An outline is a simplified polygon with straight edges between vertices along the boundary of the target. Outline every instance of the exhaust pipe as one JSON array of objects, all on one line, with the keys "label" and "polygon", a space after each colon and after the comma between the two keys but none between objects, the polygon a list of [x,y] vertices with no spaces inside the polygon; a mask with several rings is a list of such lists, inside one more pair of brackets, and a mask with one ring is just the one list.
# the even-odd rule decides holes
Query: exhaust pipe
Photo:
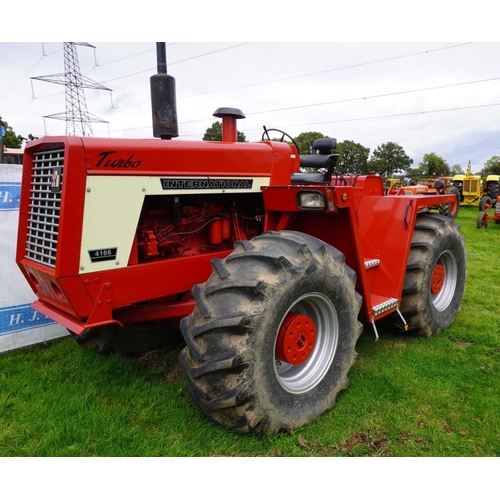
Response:
[{"label": "exhaust pipe", "polygon": [[153,137],[169,140],[178,136],[178,128],[176,104],[176,98],[175,79],[171,76],[167,74],[166,47],[166,42],[156,42],[157,62],[157,69],[158,73],[150,78],[153,130]]}]

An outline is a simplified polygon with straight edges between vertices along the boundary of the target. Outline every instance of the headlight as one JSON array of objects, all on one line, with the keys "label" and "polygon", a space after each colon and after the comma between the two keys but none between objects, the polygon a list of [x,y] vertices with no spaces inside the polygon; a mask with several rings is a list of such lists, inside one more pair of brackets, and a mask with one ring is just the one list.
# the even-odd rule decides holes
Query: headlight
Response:
[{"label": "headlight", "polygon": [[325,199],[323,193],[315,191],[316,192],[300,192],[298,195],[298,205],[300,209],[305,210],[325,210]]}]

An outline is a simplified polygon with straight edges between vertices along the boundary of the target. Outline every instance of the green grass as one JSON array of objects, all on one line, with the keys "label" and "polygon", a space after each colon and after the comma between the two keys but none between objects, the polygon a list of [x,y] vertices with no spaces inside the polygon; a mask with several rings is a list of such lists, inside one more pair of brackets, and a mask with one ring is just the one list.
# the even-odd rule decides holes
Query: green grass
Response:
[{"label": "green grass", "polygon": [[465,236],[468,255],[468,276],[462,309],[454,324],[439,336],[425,339],[394,335],[379,329],[381,340],[375,344],[373,330],[367,325],[358,343],[359,360],[350,373],[351,387],[339,396],[336,407],[311,424],[291,434],[271,437],[235,435],[218,427],[205,418],[186,393],[184,381],[176,360],[177,351],[156,352],[136,361],[113,356],[104,358],[80,348],[69,338],[0,356],[0,457],[19,457],[200,457],[219,456],[360,457],[373,456],[396,457],[491,457],[500,455],[500,319],[497,313],[500,287],[500,227],[491,222],[486,230],[476,230],[477,208],[461,208],[457,219]]}]

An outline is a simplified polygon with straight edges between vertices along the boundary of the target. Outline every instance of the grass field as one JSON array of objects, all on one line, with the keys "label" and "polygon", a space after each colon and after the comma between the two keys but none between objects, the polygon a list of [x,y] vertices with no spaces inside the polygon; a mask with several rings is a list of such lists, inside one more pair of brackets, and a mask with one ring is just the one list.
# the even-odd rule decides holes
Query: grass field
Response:
[{"label": "grass field", "polygon": [[71,338],[0,355],[0,456],[7,457],[297,457],[495,457],[500,455],[500,318],[498,314],[500,293],[500,227],[491,222],[486,230],[476,230],[477,208],[461,208],[457,221],[462,227],[468,254],[468,275],[462,309],[453,325],[437,337],[421,339],[396,335],[379,330],[382,339],[376,344],[371,326],[366,326],[358,344],[359,359],[350,372],[350,387],[340,395],[335,408],[310,425],[291,434],[268,437],[235,435],[216,426],[204,417],[188,396],[177,361],[178,350],[154,352],[136,361],[113,356],[104,358],[82,349]]}]

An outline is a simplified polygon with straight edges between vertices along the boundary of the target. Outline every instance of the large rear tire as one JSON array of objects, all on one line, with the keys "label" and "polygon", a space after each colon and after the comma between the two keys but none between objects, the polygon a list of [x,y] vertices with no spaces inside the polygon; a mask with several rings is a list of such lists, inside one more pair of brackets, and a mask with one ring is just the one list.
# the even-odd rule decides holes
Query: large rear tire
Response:
[{"label": "large rear tire", "polygon": [[[464,239],[457,224],[452,219],[436,214],[424,213],[418,215],[406,271],[400,310],[408,325],[408,332],[425,338],[438,334],[453,323],[459,311],[465,285],[467,256],[465,250]],[[384,324],[393,330],[403,333],[405,329],[397,312],[384,319]]]},{"label": "large rear tire", "polygon": [[363,327],[357,319],[361,305],[361,297],[355,291],[356,274],[345,264],[344,254],[311,236],[291,231],[265,233],[249,241],[237,242],[233,253],[223,260],[214,259],[212,276],[205,284],[194,286],[193,291],[197,304],[192,314],[181,321],[181,329],[187,345],[178,358],[187,378],[187,387],[195,402],[208,417],[221,426],[237,433],[259,432],[271,435],[281,431],[291,431],[312,421],[334,405],[339,392],[348,387],[347,373],[357,357],[355,346]]}]

